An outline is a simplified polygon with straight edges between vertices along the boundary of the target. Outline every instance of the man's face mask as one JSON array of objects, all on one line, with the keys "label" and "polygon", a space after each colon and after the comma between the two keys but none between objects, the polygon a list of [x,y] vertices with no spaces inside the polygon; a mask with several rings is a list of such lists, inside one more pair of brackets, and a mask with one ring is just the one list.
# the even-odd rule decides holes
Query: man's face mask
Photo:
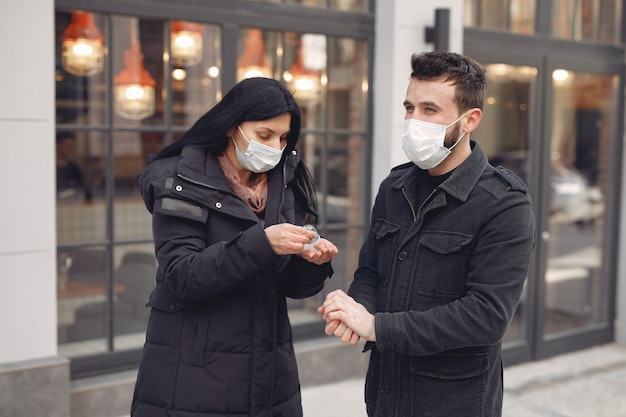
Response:
[{"label": "man's face mask", "polygon": [[259,173],[266,172],[274,168],[280,161],[283,153],[284,147],[279,150],[252,140],[248,139],[239,126],[238,127],[239,131],[248,144],[246,151],[242,153],[239,149],[233,137],[233,141],[236,149],[236,155],[239,162],[243,167],[255,173]]},{"label": "man's face mask", "polygon": [[444,160],[448,157],[452,150],[458,143],[464,134],[464,132],[460,135],[452,146],[448,148],[444,146],[446,132],[447,128],[453,126],[465,116],[469,111],[461,116],[449,125],[445,125],[426,122],[415,119],[409,119],[405,120],[405,130],[402,139],[402,147],[407,157],[420,168],[426,170],[436,167]]}]

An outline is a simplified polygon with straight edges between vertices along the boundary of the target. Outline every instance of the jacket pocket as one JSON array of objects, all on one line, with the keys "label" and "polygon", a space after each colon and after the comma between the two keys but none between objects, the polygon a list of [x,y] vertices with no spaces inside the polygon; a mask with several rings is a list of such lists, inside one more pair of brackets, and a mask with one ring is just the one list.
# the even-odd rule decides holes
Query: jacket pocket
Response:
[{"label": "jacket pocket", "polygon": [[377,219],[372,228],[372,232],[376,238],[377,250],[378,272],[383,282],[387,281],[391,273],[393,263],[393,259],[395,259],[394,252],[396,250],[398,243],[398,233],[400,229],[400,225],[395,224],[384,219]]},{"label": "jacket pocket", "polygon": [[422,295],[452,299],[464,295],[466,291],[466,277],[472,249],[473,236],[468,234],[442,230],[425,230],[419,241],[421,247],[418,268],[418,278],[417,292]]},{"label": "jacket pocket", "polygon": [[410,363],[410,371],[414,374],[429,377],[447,380],[465,379],[480,376],[487,372],[489,368],[489,357],[487,353],[470,353],[466,354],[458,353],[441,353],[435,355],[423,357],[412,357]]},{"label": "jacket pocket", "polygon": [[424,357],[411,357],[409,368],[411,379],[409,384],[411,392],[407,394],[410,404],[406,411],[408,415],[430,415],[434,410],[438,410],[432,415],[439,416],[472,417],[483,416],[485,409],[486,383],[489,367],[489,358],[487,353],[450,354],[445,353]]}]

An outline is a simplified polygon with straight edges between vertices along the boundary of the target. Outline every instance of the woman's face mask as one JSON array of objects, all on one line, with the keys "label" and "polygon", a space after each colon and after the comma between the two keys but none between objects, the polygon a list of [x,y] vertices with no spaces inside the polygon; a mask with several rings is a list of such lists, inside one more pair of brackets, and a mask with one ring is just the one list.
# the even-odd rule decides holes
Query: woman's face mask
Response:
[{"label": "woman's face mask", "polygon": [[239,126],[237,127],[244,139],[249,143],[246,151],[241,153],[233,137],[233,142],[235,145],[237,158],[241,166],[255,173],[267,172],[277,166],[281,159],[283,153],[284,147],[280,150],[248,139]]},{"label": "woman's face mask", "polygon": [[447,128],[451,127],[464,117],[469,111],[461,116],[449,125],[445,125],[426,122],[415,119],[409,119],[405,120],[405,131],[402,137],[402,143],[403,149],[407,157],[420,168],[426,170],[436,167],[444,160],[448,157],[452,150],[458,143],[464,134],[464,132],[460,135],[452,146],[448,148],[444,146],[446,132]]}]

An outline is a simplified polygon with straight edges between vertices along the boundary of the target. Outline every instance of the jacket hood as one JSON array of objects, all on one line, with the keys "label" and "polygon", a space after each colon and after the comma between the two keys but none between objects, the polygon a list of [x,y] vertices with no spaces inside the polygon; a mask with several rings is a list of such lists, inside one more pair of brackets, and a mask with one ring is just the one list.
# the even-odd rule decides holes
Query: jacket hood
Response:
[{"label": "jacket hood", "polygon": [[[161,182],[162,186],[167,187],[168,178],[179,177],[191,182],[228,193],[233,193],[227,181],[215,155],[206,152],[195,146],[185,146],[179,155],[156,160],[147,165],[138,178],[138,187],[147,209],[152,213],[154,201],[155,201],[154,188],[155,183]],[[287,184],[294,180],[296,167],[301,162],[300,157],[295,150],[285,154],[280,164],[268,172],[270,180],[278,176],[282,177],[283,184]]]}]

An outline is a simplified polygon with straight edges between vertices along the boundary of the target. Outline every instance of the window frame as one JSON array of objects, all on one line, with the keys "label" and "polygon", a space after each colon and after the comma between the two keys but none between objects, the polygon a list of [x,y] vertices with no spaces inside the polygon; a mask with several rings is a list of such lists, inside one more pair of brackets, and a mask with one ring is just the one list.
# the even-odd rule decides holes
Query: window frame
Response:
[{"label": "window frame", "polygon": [[[115,0],[104,3],[94,0],[56,0],[55,11],[69,12],[77,10],[103,14],[108,17],[107,36],[111,37],[113,15],[123,15],[168,21],[175,20],[187,20],[207,24],[218,24],[221,28],[221,91],[226,93],[236,82],[238,29],[244,27],[255,27],[265,30],[289,31],[315,33],[330,36],[352,38],[366,42],[368,51],[367,77],[372,86],[374,39],[374,0],[370,3],[371,13],[351,12],[311,8],[281,3],[263,3],[241,0],[214,0],[209,8],[194,0],[186,0],[174,3],[163,0],[152,0],[149,8],[145,8],[145,2],[137,0],[123,1]],[[129,128],[115,125],[112,120],[113,104],[109,99],[109,116],[105,126],[78,126],[70,124],[57,125],[57,130],[78,130],[101,131],[109,134],[106,168],[107,181],[106,190],[107,223],[106,240],[95,244],[105,245],[108,251],[106,272],[108,285],[112,287],[113,250],[120,245],[152,242],[144,240],[114,240],[113,232],[114,194],[114,173],[112,145],[115,133]],[[114,335],[107,335],[107,352],[71,358],[70,368],[72,379],[134,369],[138,365],[141,353],[141,348],[119,351],[114,350]],[[364,137],[362,162],[366,164],[371,163],[372,99],[371,87],[367,93],[366,129],[353,132]],[[364,228],[368,221],[371,196],[371,176],[364,169],[361,184],[363,223],[359,225],[333,225],[346,229],[357,227]],[[174,134],[184,132],[188,127],[174,126],[168,115],[161,125],[155,126],[141,126],[130,128],[135,131],[163,132],[167,144]],[[318,333],[323,326],[302,325],[294,328],[294,339],[305,338]],[[107,84],[112,86],[111,60],[107,58],[105,63],[108,67]],[[167,101],[171,100],[171,83],[166,81],[164,88],[168,89]],[[325,127],[324,135],[332,134],[332,129]],[[86,245],[63,245],[67,248]],[[113,300],[108,296],[109,309]],[[110,327],[112,317],[106,317]],[[303,134],[310,133],[303,129]],[[165,107],[170,110],[168,102]]]}]

